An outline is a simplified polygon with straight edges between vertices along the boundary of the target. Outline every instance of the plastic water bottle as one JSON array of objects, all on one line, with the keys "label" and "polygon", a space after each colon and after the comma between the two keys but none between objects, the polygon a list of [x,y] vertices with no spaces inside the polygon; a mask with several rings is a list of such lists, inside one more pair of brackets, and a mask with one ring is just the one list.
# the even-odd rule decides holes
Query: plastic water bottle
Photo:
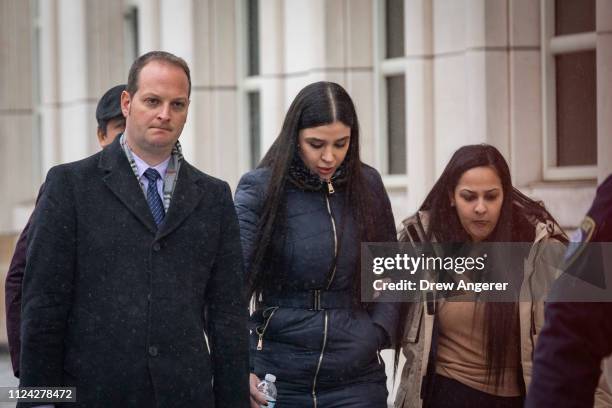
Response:
[{"label": "plastic water bottle", "polygon": [[[276,377],[272,374],[266,374],[264,380],[260,382],[257,386],[258,391],[262,392],[265,395],[268,402],[267,408],[274,408],[277,396],[277,389],[275,385]],[[260,406],[261,408],[265,408],[264,406]]]}]

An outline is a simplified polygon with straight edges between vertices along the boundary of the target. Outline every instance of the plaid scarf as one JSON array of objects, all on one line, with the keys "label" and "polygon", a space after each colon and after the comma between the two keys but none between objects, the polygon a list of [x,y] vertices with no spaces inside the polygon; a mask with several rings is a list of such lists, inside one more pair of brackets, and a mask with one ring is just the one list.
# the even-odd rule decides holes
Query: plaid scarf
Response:
[{"label": "plaid scarf", "polygon": [[[180,165],[183,160],[182,150],[178,139],[173,148],[164,179],[163,186],[163,195],[162,200],[165,212],[167,213],[169,208],[173,192],[175,188]],[[138,169],[131,150],[127,144],[125,138],[125,133],[123,133],[120,138],[120,143],[122,148],[137,179],[146,198],[147,192],[143,183],[138,180]]]}]

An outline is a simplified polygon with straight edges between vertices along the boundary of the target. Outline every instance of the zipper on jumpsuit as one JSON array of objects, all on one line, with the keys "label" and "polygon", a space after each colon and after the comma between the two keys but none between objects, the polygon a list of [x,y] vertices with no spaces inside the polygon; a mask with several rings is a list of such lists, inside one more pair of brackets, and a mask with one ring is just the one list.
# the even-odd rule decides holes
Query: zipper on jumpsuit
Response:
[{"label": "zipper on jumpsuit", "polygon": [[[328,315],[327,310],[324,310],[324,325],[323,342],[315,373],[313,380],[312,392],[313,402],[313,407],[317,408],[317,399],[316,390],[317,380],[324,355],[327,341],[328,329]],[[336,224],[332,214],[329,198],[329,195],[334,194],[335,191],[331,182],[332,181],[327,181],[328,194],[325,195],[326,204],[329,216],[331,221],[334,241],[334,258],[336,257],[338,248]],[[328,290],[335,276],[336,269],[336,265],[334,264],[331,277],[326,288]]]},{"label": "zipper on jumpsuit", "polygon": [[[256,349],[259,351],[263,350],[263,338],[266,330],[272,317],[276,311],[279,307],[272,307],[265,310],[264,309],[263,315],[265,319],[265,323],[262,328],[258,327],[255,330],[258,336],[258,341]],[[271,312],[266,319],[265,315],[268,310],[271,310]]]}]

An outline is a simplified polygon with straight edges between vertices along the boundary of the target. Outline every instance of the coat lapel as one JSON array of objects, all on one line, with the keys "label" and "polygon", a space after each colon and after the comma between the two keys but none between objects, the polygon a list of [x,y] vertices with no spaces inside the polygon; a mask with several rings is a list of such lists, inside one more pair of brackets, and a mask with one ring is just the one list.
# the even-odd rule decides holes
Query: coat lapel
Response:
[{"label": "coat lapel", "polygon": [[119,199],[136,217],[141,222],[154,234],[157,230],[155,223],[141,188],[125,155],[119,142],[119,136],[113,143],[102,151],[99,166],[107,173],[103,176],[103,180],[107,186]]},{"label": "coat lapel", "polygon": [[197,183],[198,177],[189,163],[183,161],[180,167],[175,189],[172,196],[169,209],[157,235],[157,240],[169,234],[179,226],[195,209],[205,195],[205,190]]}]

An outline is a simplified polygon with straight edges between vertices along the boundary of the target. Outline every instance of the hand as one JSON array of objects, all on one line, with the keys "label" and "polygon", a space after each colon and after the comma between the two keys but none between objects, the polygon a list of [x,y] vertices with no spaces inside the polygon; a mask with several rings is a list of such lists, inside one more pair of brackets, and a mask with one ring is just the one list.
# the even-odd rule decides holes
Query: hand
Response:
[{"label": "hand", "polygon": [[257,386],[261,381],[255,374],[251,373],[249,378],[250,386],[250,404],[251,408],[258,408],[261,406],[267,406],[267,399],[265,395],[258,390],[257,391]]}]

